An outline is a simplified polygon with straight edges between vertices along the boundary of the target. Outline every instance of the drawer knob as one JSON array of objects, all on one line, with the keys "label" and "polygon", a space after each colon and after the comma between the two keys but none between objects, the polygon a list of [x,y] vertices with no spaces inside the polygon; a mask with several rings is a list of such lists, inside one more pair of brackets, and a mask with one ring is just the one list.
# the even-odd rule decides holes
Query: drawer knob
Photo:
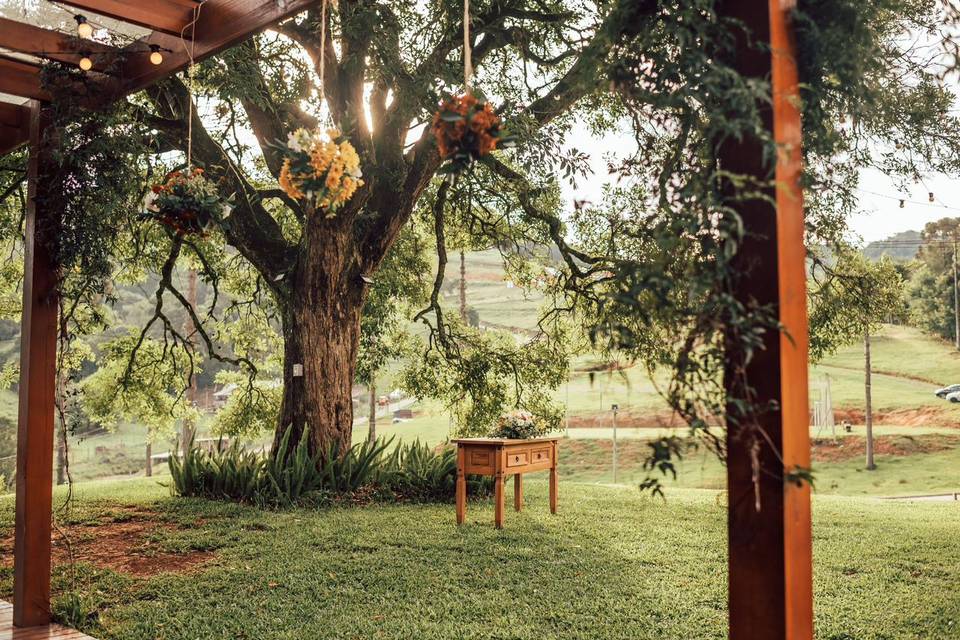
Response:
[{"label": "drawer knob", "polygon": [[515,461],[518,462],[519,462],[519,456],[515,456]]}]

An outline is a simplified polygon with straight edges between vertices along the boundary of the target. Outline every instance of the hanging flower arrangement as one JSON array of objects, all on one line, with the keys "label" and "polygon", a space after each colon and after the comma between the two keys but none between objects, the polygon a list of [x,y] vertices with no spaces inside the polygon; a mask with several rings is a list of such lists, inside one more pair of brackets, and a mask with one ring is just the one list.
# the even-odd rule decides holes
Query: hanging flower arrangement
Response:
[{"label": "hanging flower arrangement", "polygon": [[326,217],[332,217],[337,209],[345,204],[363,184],[360,159],[353,145],[335,129],[330,129],[325,132],[311,132],[304,129],[299,129],[289,134],[285,149],[286,156],[279,178],[279,183],[284,192],[293,199],[305,201],[310,205],[325,212]]},{"label": "hanging flower arrangement", "polygon": [[470,93],[459,96],[452,96],[441,104],[433,119],[431,129],[435,137],[440,155],[447,163],[440,169],[440,173],[457,174],[469,169],[470,165],[495,149],[507,146],[513,141],[503,128],[501,119],[496,113],[490,103],[479,99]]},{"label": "hanging flower arrangement", "polygon": [[154,184],[146,202],[146,215],[169,227],[177,234],[204,234],[225,207],[214,183],[205,177],[202,168],[194,168],[187,171],[174,171],[167,175],[163,183]]}]

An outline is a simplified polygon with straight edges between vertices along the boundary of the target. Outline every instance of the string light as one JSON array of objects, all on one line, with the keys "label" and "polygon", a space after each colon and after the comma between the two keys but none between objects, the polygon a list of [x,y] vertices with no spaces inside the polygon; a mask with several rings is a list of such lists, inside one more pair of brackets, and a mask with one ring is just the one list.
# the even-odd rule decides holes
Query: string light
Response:
[{"label": "string light", "polygon": [[86,39],[90,39],[93,34],[93,27],[87,20],[85,16],[78,14],[73,17],[77,23],[77,32],[80,37]]},{"label": "string light", "polygon": [[163,61],[163,57],[160,51],[159,45],[153,44],[149,45],[151,53],[149,57],[151,63],[155,65],[160,65]]},{"label": "string light", "polygon": [[82,53],[82,57],[79,61],[79,68],[85,71],[91,71],[93,64],[88,53]]},{"label": "string light", "polygon": [[935,201],[934,193],[933,192],[929,192],[928,196],[928,200],[930,203],[934,203]]},{"label": "string light", "polygon": [[904,199],[900,199],[899,203],[899,207],[902,209],[904,209],[906,203]]}]

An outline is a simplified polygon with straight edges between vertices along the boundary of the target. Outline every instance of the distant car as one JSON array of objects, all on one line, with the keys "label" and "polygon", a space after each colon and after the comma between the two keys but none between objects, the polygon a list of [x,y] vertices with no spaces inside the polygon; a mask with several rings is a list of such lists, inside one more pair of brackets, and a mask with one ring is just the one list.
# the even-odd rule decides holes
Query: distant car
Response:
[{"label": "distant car", "polygon": [[945,399],[952,403],[960,403],[960,391],[955,391],[946,395]]},{"label": "distant car", "polygon": [[935,391],[935,395],[940,398],[945,399],[948,395],[960,392],[960,384],[953,384],[937,390]]}]

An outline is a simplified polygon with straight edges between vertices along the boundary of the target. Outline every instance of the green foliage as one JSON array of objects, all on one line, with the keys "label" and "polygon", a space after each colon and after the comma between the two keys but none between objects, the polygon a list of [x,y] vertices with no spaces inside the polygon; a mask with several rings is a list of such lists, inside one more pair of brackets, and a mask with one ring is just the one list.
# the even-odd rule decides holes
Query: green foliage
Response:
[{"label": "green foliage", "polygon": [[957,293],[954,283],[954,245],[960,232],[960,218],[945,218],[927,224],[921,234],[922,245],[910,280],[908,292],[911,323],[929,333],[951,341],[955,339],[956,325],[954,304]]},{"label": "green foliage", "polygon": [[885,257],[874,263],[852,248],[843,248],[836,253],[834,265],[827,267],[822,263],[812,269],[809,298],[810,358],[815,362],[834,352],[842,345],[863,340],[866,333],[875,333],[883,323],[900,319],[905,309],[904,284],[900,274],[892,260]]},{"label": "green foliage", "polygon": [[[81,383],[81,401],[84,411],[91,420],[113,429],[122,421],[136,422],[147,426],[150,437],[161,434],[171,434],[178,420],[186,418],[197,419],[197,410],[178,401],[182,392],[187,387],[186,378],[191,370],[188,355],[181,349],[148,339],[142,341],[135,335],[125,335],[104,344],[99,364],[100,368]],[[142,366],[137,366],[131,359],[135,346]]]},{"label": "green foliage", "polygon": [[[335,444],[314,455],[309,452],[308,431],[291,450],[288,431],[274,455],[266,456],[244,449],[237,439],[220,451],[207,451],[192,445],[185,457],[170,456],[171,491],[176,495],[251,503],[263,506],[285,506],[325,504],[336,498],[348,498],[359,493],[369,493],[375,497],[421,501],[453,499],[456,479],[456,455],[452,446],[437,451],[419,442],[398,446],[388,455],[392,440],[363,441],[340,453]],[[470,479],[468,489],[471,494],[488,492],[490,481]]]},{"label": "green foliage", "polygon": [[911,324],[933,335],[946,340],[954,340],[956,328],[954,303],[956,294],[952,273],[944,272],[937,273],[931,266],[922,263],[914,272],[909,283],[908,292]]},{"label": "green foliage", "polygon": [[273,429],[277,422],[283,395],[283,385],[277,380],[264,381],[258,380],[251,382],[245,380],[243,375],[231,372],[217,377],[219,383],[236,385],[236,390],[229,398],[224,406],[217,411],[213,427],[215,433],[238,437],[254,438]]}]

